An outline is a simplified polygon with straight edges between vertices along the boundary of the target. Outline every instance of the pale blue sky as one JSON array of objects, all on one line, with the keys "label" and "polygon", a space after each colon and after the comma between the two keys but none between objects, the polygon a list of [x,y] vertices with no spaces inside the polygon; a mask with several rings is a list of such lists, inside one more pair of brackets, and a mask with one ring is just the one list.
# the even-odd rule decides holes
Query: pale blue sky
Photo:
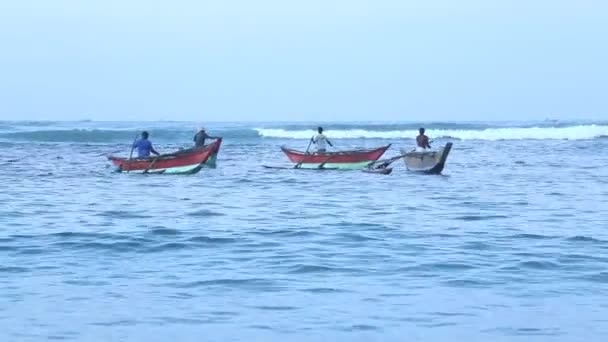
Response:
[{"label": "pale blue sky", "polygon": [[570,0],[520,0],[502,1],[480,0],[368,0],[312,0],[298,1],[276,0],[169,1],[119,0],[92,1],[76,0],[0,0],[0,119],[191,120],[199,121],[254,120],[514,120],[554,118],[608,119],[608,1]]}]

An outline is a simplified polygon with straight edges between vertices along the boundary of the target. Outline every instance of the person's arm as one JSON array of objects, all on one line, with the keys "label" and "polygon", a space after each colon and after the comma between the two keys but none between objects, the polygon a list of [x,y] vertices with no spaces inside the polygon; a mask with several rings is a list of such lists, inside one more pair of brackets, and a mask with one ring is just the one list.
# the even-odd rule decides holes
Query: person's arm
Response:
[{"label": "person's arm", "polygon": [[136,148],[138,146],[139,142],[139,140],[137,140],[133,142],[132,147],[132,148]]},{"label": "person's arm", "polygon": [[328,142],[329,146],[334,147],[330,140],[328,138],[327,140],[327,144]]},{"label": "person's arm", "polygon": [[154,148],[155,147],[151,147],[151,153],[152,153],[158,156],[161,154],[157,152]]},{"label": "person's arm", "polygon": [[205,138],[210,139],[220,139],[220,137],[211,136],[206,133],[205,134]]},{"label": "person's arm", "polygon": [[193,142],[196,142],[198,134],[199,133],[195,134],[193,138]]}]

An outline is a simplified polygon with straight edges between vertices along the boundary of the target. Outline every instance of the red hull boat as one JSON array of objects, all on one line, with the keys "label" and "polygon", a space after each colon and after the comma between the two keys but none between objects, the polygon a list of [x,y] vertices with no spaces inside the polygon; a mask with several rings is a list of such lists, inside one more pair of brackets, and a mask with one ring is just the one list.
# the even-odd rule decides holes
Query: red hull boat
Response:
[{"label": "red hull boat", "polygon": [[362,169],[367,167],[381,157],[391,145],[389,145],[373,149],[356,150],[336,152],[316,153],[310,153],[289,149],[285,147],[280,147],[287,156],[290,161],[297,164],[297,168],[315,168],[348,169]]},{"label": "red hull boat", "polygon": [[140,158],[132,159],[110,156],[107,158],[122,172],[169,174],[193,174],[199,172],[205,165],[214,166],[221,143],[221,138],[214,142],[203,147],[194,148],[150,158]]}]

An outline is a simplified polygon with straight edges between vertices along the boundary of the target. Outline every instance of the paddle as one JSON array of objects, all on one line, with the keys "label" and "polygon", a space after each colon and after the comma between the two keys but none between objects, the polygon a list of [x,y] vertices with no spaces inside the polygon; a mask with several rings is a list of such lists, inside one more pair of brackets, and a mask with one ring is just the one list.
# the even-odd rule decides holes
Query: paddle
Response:
[{"label": "paddle", "polygon": [[332,155],[330,156],[323,161],[323,163],[322,163],[317,167],[320,169],[324,168],[324,165],[330,160],[336,156],[334,155]]},{"label": "paddle", "polygon": [[[132,144],[131,150],[127,162],[130,162],[132,158],[133,152],[135,148],[135,143],[137,140],[139,136],[137,133]],[[125,162],[123,162],[120,167],[121,169]],[[127,172],[128,173],[130,172],[130,168]]]},{"label": "paddle", "polygon": [[368,168],[371,168],[374,164],[381,163],[381,164],[376,166],[375,168],[378,169],[382,168],[386,168],[391,164],[396,161],[407,156],[407,154],[404,154],[390,158],[382,160],[379,160],[371,162],[368,166]]},{"label": "paddle", "polygon": [[[309,142],[307,148],[305,152],[305,155],[309,155],[309,151],[311,146],[313,142],[314,136],[309,140]],[[303,161],[294,166],[295,169],[300,168],[300,167],[303,162]]]},{"label": "paddle", "polygon": [[156,162],[160,156],[156,156],[144,171],[143,173],[145,174],[148,173],[148,172]]}]

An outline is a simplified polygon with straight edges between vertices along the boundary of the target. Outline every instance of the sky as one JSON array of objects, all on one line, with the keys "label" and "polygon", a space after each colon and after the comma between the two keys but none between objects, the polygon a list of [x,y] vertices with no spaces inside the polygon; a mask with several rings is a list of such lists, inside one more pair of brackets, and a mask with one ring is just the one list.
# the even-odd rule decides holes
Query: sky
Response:
[{"label": "sky", "polygon": [[228,0],[216,1],[194,0],[116,0],[94,1],[70,0],[0,0],[0,120],[86,120],[303,121],[485,120],[608,119],[608,0],[561,0],[372,0]]}]

